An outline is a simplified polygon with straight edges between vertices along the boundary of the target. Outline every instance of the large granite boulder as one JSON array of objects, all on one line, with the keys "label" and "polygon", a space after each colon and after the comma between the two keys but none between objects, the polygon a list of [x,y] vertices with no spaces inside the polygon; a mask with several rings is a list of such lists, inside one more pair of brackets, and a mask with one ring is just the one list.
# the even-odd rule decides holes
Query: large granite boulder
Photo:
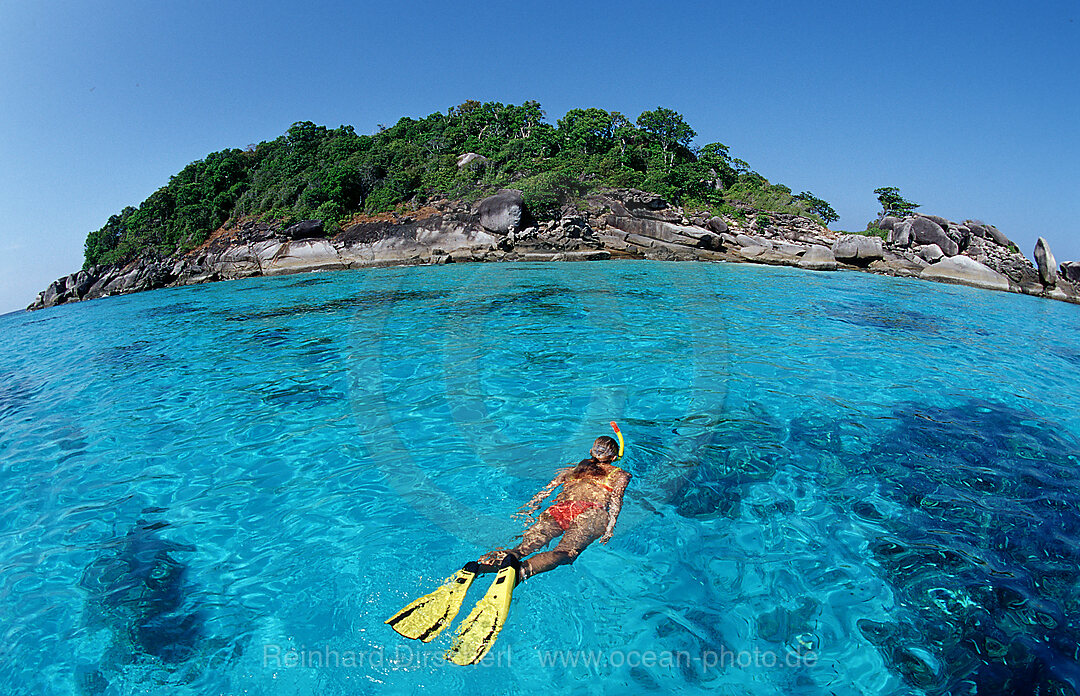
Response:
[{"label": "large granite boulder", "polygon": [[656,240],[667,244],[710,249],[718,249],[722,244],[721,238],[717,235],[702,228],[676,224],[648,218],[628,217],[622,217],[611,215],[607,221],[609,226],[623,231],[631,235]]},{"label": "large granite boulder", "polygon": [[501,189],[494,195],[480,201],[477,208],[481,224],[484,229],[497,234],[504,234],[518,230],[525,215],[525,205],[522,192],[514,189]]},{"label": "large granite boulder", "polygon": [[52,282],[45,290],[43,296],[44,306],[51,306],[62,303],[64,299],[66,284],[66,277]]},{"label": "large granite boulder", "polygon": [[742,247],[759,247],[766,248],[771,247],[771,242],[762,237],[754,236],[743,234],[736,234],[735,239],[737,244]]},{"label": "large granite boulder", "polygon": [[1045,239],[1040,236],[1037,241],[1034,251],[1034,256],[1042,283],[1048,287],[1052,287],[1056,285],[1057,277],[1057,263]]},{"label": "large granite boulder", "polygon": [[956,256],[960,251],[958,243],[947,235],[941,225],[927,217],[921,216],[912,219],[908,223],[912,240],[916,243],[925,245],[930,244],[936,244],[948,257]]},{"label": "large granite boulder", "polygon": [[697,245],[700,248],[708,250],[719,251],[724,250],[724,245],[722,237],[718,234],[707,232],[699,237]]},{"label": "large granite boulder", "polygon": [[902,251],[886,250],[882,259],[871,263],[868,267],[869,271],[900,277],[918,277],[922,270],[926,268],[929,264],[917,255],[909,251]]},{"label": "large granite boulder", "polygon": [[1060,274],[1071,282],[1080,283],[1080,262],[1065,262],[1060,265]]},{"label": "large granite boulder", "polygon": [[104,296],[106,289],[111,283],[121,272],[121,266],[112,266],[98,276],[97,279],[88,292],[87,295],[94,298]]},{"label": "large granite boulder", "polygon": [[729,227],[723,219],[717,216],[713,216],[707,220],[706,225],[707,229],[717,234],[722,234],[729,231]]},{"label": "large granite boulder", "polygon": [[88,293],[90,289],[94,285],[96,278],[84,271],[79,271],[79,278],[76,284],[72,289],[73,294],[80,299],[84,298]]},{"label": "large granite boulder", "polygon": [[273,275],[320,270],[339,270],[346,267],[335,248],[329,241],[320,239],[309,239],[289,242],[281,245],[272,258],[265,262],[262,269],[264,274]]},{"label": "large granite boulder", "polygon": [[935,263],[943,258],[944,254],[940,248],[935,244],[931,244],[920,247],[917,252],[920,258],[930,263]]},{"label": "large granite boulder", "polygon": [[837,269],[837,261],[831,249],[821,246],[813,245],[803,253],[798,263],[799,267],[811,270],[830,271]]},{"label": "large granite boulder", "polygon": [[884,216],[876,222],[874,226],[886,231],[891,231],[900,222],[899,218],[892,216]]},{"label": "large granite boulder", "polygon": [[213,265],[223,278],[235,279],[259,274],[261,270],[260,261],[250,245],[246,244],[232,247],[208,257],[208,261]]},{"label": "large granite boulder", "polygon": [[971,238],[971,233],[969,228],[951,222],[944,228],[947,235],[956,242],[960,251],[964,251],[969,247]]},{"label": "large granite boulder", "polygon": [[305,239],[325,236],[323,221],[319,220],[306,220],[296,223],[286,228],[282,233],[287,239]]},{"label": "large granite boulder", "polygon": [[997,228],[992,225],[987,225],[986,228],[989,234],[989,238],[999,245],[1007,248],[1015,246],[1013,242]]},{"label": "large granite boulder", "polygon": [[943,228],[947,228],[950,224],[948,220],[940,216],[929,214],[921,213],[916,215],[918,217],[925,218],[935,223]]},{"label": "large granite boulder", "polygon": [[969,229],[972,235],[978,237],[990,240],[999,245],[1008,248],[1014,244],[996,227],[976,220],[966,220],[964,223]]},{"label": "large granite boulder", "polygon": [[467,152],[459,156],[456,163],[458,168],[463,168],[470,165],[474,168],[487,164],[489,159],[477,153],[471,152]]},{"label": "large granite boulder", "polygon": [[887,242],[891,245],[902,247],[907,247],[911,245],[912,241],[911,220],[907,220],[895,222],[892,228],[888,232]]},{"label": "large granite boulder", "polygon": [[165,259],[156,258],[140,261],[135,263],[134,277],[132,281],[123,291],[128,292],[136,292],[160,288],[169,284],[175,278],[170,274],[172,262]]},{"label": "large granite boulder", "polygon": [[610,208],[613,215],[617,217],[632,217],[650,219],[681,224],[682,216],[682,210],[672,207],[667,200],[657,194],[634,189],[611,189],[603,192],[597,198]]},{"label": "large granite boulder", "polygon": [[832,253],[836,261],[857,265],[867,265],[872,262],[883,258],[883,252],[882,239],[876,236],[854,235],[843,235],[832,245]]},{"label": "large granite boulder", "polygon": [[1006,291],[1010,289],[1009,278],[969,257],[958,255],[950,258],[946,258],[923,269],[919,277],[928,280],[966,285],[987,289]]}]

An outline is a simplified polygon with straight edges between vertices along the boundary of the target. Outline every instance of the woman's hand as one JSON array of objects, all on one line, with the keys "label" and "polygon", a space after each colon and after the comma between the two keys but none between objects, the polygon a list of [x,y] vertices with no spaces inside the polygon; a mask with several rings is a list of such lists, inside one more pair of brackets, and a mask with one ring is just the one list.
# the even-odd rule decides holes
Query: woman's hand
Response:
[{"label": "woman's hand", "polygon": [[558,486],[562,485],[565,475],[565,471],[560,471],[548,484],[523,506],[511,517],[524,517],[525,521],[530,525],[535,522],[532,515],[540,506],[540,505]]}]

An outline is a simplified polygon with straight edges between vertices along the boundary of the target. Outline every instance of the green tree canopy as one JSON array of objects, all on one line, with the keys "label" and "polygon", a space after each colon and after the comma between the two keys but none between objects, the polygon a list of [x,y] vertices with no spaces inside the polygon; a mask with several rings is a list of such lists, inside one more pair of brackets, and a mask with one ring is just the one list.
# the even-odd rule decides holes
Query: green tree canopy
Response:
[{"label": "green tree canopy", "polygon": [[569,110],[564,117],[558,121],[558,128],[567,152],[587,156],[607,153],[614,145],[614,122],[611,114],[598,108]]},{"label": "green tree canopy", "polygon": [[894,215],[902,217],[914,211],[920,205],[906,200],[901,196],[898,187],[882,187],[874,190],[874,192],[882,206],[882,216]]},{"label": "green tree canopy", "polygon": [[[213,230],[247,216],[285,224],[304,219],[320,219],[331,231],[361,213],[380,213],[404,204],[417,205],[436,198],[475,200],[503,187],[521,188],[534,215],[555,216],[567,201],[598,187],[636,187],[657,193],[676,203],[738,215],[734,202],[763,210],[827,216],[831,208],[820,199],[795,197],[787,187],[770,183],[718,142],[692,148],[695,132],[678,112],[662,107],[642,113],[634,123],[622,113],[595,108],[572,109],[554,124],[548,123],[540,104],[531,100],[517,106],[471,100],[422,118],[405,117],[368,135],[357,134],[352,126],[330,128],[307,121],[297,122],[275,140],[214,153],[187,166],[137,207],[127,207],[86,237],[85,265],[123,261],[145,254],[173,254],[199,246]],[[457,168],[457,157],[471,151],[486,157],[484,166]]]},{"label": "green tree canopy", "polygon": [[806,204],[808,212],[817,216],[827,225],[839,220],[839,217],[831,206],[825,201],[815,196],[807,190],[793,197],[793,198]]},{"label": "green tree canopy", "polygon": [[674,111],[659,106],[656,110],[643,112],[637,119],[637,125],[656,140],[660,147],[666,161],[674,164],[675,148],[680,145],[684,148],[688,148],[691,140],[696,136],[696,132],[686,123],[681,115]]}]

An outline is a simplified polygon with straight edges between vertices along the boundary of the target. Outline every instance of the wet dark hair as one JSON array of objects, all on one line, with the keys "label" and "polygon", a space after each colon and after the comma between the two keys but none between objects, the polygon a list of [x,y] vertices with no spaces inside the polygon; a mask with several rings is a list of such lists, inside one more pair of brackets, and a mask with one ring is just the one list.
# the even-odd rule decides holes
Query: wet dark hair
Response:
[{"label": "wet dark hair", "polygon": [[618,457],[618,444],[615,439],[609,436],[601,436],[596,439],[591,449],[590,453],[594,459],[602,457],[607,461],[612,461]]},{"label": "wet dark hair", "polygon": [[598,457],[602,457],[608,464],[618,456],[618,444],[612,437],[602,436],[595,440],[590,452],[590,458],[581,461],[574,469],[574,474],[585,475],[599,475],[605,473]]}]

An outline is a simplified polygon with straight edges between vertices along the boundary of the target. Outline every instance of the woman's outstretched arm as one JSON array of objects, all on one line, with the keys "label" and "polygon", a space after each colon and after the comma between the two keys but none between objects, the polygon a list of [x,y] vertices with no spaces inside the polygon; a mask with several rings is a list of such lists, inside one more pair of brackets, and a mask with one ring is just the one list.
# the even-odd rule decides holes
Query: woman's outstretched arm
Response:
[{"label": "woman's outstretched arm", "polygon": [[517,515],[522,516],[530,516],[551,493],[563,483],[567,470],[564,469],[559,472],[545,487],[538,492],[518,511]]},{"label": "woman's outstretched arm", "polygon": [[608,508],[608,521],[606,529],[600,539],[600,543],[605,544],[609,541],[612,536],[616,522],[620,513],[624,494],[627,486],[631,478],[631,474],[624,471],[615,484],[610,496]]}]

